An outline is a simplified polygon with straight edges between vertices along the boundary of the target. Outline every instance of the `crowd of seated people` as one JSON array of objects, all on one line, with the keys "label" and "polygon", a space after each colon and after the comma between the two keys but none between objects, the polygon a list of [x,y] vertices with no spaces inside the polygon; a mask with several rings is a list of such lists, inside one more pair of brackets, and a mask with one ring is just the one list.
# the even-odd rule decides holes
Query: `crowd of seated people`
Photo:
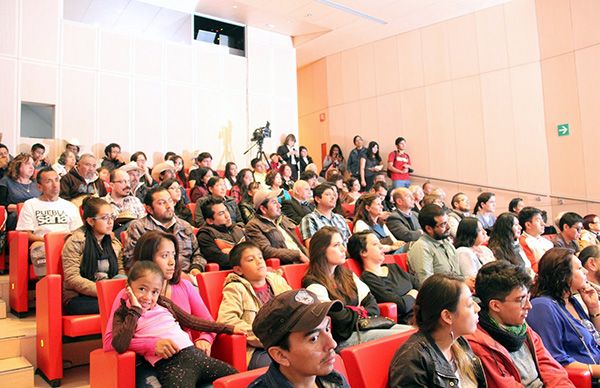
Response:
[{"label": "crowd of seated people", "polygon": [[[291,335],[273,342],[261,328],[261,311],[292,290],[281,270],[267,267],[267,259],[278,259],[280,265],[305,265],[302,280],[304,302],[296,299],[293,303],[328,306],[328,317],[311,323],[315,328],[325,322],[327,355],[368,341],[404,333],[413,323],[418,330],[398,351],[390,367],[389,386],[512,386],[571,386],[565,370],[587,369],[595,379],[600,377],[600,241],[600,216],[563,212],[556,221],[556,233],[548,236],[545,212],[514,197],[505,213],[496,214],[496,194],[484,191],[475,199],[460,191],[450,196],[433,184],[411,185],[410,177],[413,167],[404,137],[396,139],[394,150],[387,157],[387,178],[377,142],[355,137],[347,162],[339,144],[332,145],[319,172],[305,147],[296,148],[296,138],[290,134],[269,161],[254,158],[248,167],[228,161],[223,172],[214,171],[210,152],[201,152],[188,172],[182,157],[173,152],[149,168],[145,152],[135,152],[127,164],[121,157],[121,147],[114,142],[105,147],[103,159],[80,151],[80,143],[69,144],[54,165],[46,160],[41,143],[12,159],[0,144],[0,202],[9,212],[6,229],[28,232],[29,254],[36,276],[45,275],[44,235],[55,231],[69,234],[62,252],[64,279],[63,306],[65,314],[98,314],[96,281],[128,276],[127,285],[114,302],[110,326],[104,341],[104,349],[133,350],[141,356],[136,370],[139,386],[196,386],[236,372],[232,367],[209,356],[215,331],[246,335],[248,370],[271,365],[268,373],[288,379]],[[209,262],[228,272],[221,292],[223,297],[215,323],[198,291],[196,276],[205,271]],[[394,303],[396,315],[381,323],[378,303]],[[329,371],[319,376],[333,378],[341,387],[348,382]],[[405,266],[390,263],[386,254],[402,256]],[[347,258],[356,260],[361,273],[353,273]],[[382,324],[371,329],[368,322]]]}]

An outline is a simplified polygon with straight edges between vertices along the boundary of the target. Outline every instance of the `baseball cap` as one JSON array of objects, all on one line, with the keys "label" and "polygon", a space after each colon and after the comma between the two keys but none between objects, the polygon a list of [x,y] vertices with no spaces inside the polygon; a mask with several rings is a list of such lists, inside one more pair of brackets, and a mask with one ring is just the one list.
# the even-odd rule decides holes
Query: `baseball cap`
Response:
[{"label": "baseball cap", "polygon": [[261,189],[253,194],[253,204],[255,209],[258,210],[261,204],[263,204],[266,200],[274,198],[275,198],[279,195],[275,192],[270,190]]},{"label": "baseball cap", "polygon": [[320,302],[314,293],[305,289],[299,289],[285,292],[276,296],[273,300],[262,306],[256,316],[252,326],[254,334],[259,338],[265,349],[277,345],[288,333],[295,332],[304,332],[312,330],[319,326],[330,310],[335,312],[343,310],[343,305],[339,300],[324,302]]},{"label": "baseball cap", "polygon": [[175,171],[175,167],[173,162],[171,161],[167,161],[159,163],[152,168],[152,173],[151,173],[153,180],[158,182],[161,173],[169,169]]}]

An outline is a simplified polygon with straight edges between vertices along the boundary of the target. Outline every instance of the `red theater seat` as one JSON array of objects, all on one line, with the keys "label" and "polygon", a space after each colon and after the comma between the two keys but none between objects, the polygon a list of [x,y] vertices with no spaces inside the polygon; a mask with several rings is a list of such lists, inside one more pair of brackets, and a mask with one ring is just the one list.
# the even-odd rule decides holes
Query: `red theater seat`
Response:
[{"label": "red theater seat", "polygon": [[60,233],[47,233],[45,237],[45,244],[47,275],[38,281],[36,285],[36,298],[37,366],[42,375],[54,386],[59,385],[63,375],[63,337],[75,338],[100,334],[101,327],[99,314],[63,316],[62,307],[63,274],[61,256],[66,234]]}]

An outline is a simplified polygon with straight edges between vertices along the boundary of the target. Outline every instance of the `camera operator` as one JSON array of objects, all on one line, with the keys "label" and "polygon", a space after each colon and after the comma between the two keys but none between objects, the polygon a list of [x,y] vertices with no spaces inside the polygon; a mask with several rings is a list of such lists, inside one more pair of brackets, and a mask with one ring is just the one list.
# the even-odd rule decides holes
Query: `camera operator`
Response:
[{"label": "camera operator", "polygon": [[298,177],[298,168],[299,154],[297,148],[295,147],[296,139],[295,134],[289,134],[285,139],[284,143],[278,147],[277,152],[280,156],[283,161],[291,167],[292,171],[292,179],[297,181]]}]

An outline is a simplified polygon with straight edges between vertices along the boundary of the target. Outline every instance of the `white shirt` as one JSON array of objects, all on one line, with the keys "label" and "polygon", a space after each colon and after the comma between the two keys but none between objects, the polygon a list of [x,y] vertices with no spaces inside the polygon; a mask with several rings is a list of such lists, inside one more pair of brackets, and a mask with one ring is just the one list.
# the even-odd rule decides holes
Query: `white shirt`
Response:
[{"label": "white shirt", "polygon": [[38,236],[43,236],[47,233],[52,232],[70,233],[83,225],[79,210],[74,204],[59,197],[56,201],[43,201],[38,198],[32,198],[25,202],[18,219],[16,230],[21,231],[31,231]]}]

